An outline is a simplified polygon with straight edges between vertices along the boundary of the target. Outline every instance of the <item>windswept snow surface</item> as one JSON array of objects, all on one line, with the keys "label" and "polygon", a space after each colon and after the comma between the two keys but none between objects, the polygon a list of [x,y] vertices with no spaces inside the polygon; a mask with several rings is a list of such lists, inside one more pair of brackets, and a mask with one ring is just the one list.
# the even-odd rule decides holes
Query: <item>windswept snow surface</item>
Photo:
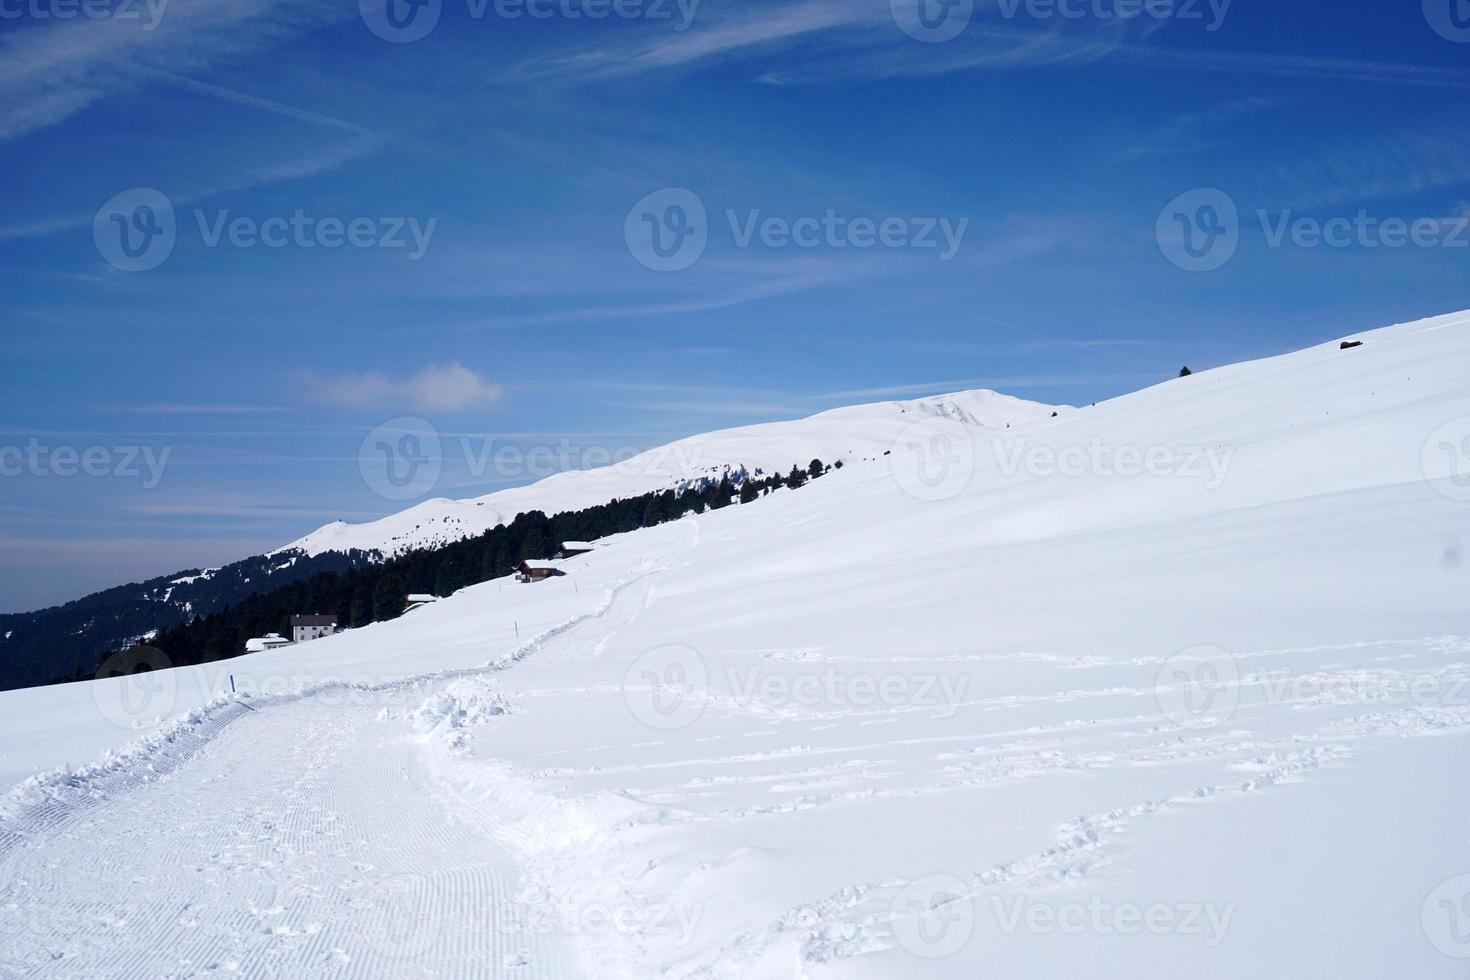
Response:
[{"label": "windswept snow surface", "polygon": [[[1071,408],[1037,403],[982,389],[907,401],[893,401],[840,408],[802,419],[722,430],[687,438],[617,461],[613,465],[562,472],[532,484],[465,500],[433,499],[376,521],[355,524],[339,521],[328,524],[279,550],[300,549],[313,556],[327,551],[378,550],[387,557],[423,547],[436,547],[481,533],[532,509],[550,514],[576,510],[656,490],[693,485],[740,468],[785,474],[794,464],[805,468],[812,459],[849,464],[879,456],[918,423],[939,418],[982,429],[1029,425]],[[494,453],[475,463],[492,465]]]},{"label": "windswept snow surface", "polygon": [[[545,584],[484,583],[392,623],[204,668],[0,695],[10,792],[0,826],[0,976],[131,976],[880,977],[1462,977],[1470,950],[1470,791],[1463,775],[1470,744],[1469,483],[1470,314],[1360,334],[1364,347],[1340,352],[1337,343],[1189,377],[1024,428],[989,432],[939,417],[895,440],[894,455],[845,467],[799,490],[611,539]],[[183,710],[136,742],[129,718]],[[64,762],[81,767],[21,781],[27,771]],[[231,672],[244,695],[221,698]]]}]

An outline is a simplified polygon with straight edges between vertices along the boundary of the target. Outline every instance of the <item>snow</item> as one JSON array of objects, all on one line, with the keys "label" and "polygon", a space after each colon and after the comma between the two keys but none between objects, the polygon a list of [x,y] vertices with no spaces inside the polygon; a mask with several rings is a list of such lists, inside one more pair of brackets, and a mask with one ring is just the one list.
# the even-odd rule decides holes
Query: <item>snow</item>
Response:
[{"label": "snow", "polygon": [[1461,976],[1470,948],[1462,912],[1470,895],[1469,785],[1460,777],[1470,732],[1470,629],[1466,629],[1466,437],[1470,437],[1470,314],[1364,333],[1358,350],[1329,345],[1177,379],[1106,403],[1005,429],[938,413],[801,489],[606,540],[569,575],[527,590],[503,579],[465,589],[406,618],[222,663],[0,695],[0,781],[13,787],[0,813],[0,975],[179,975],[649,977]]},{"label": "snow", "polygon": [[1008,425],[1028,424],[1071,409],[1031,402],[985,389],[936,397],[839,408],[801,420],[754,425],[699,435],[650,450],[607,467],[562,472],[533,484],[466,500],[432,499],[386,518],[362,524],[335,521],[270,554],[299,549],[313,556],[329,551],[376,550],[389,557],[416,548],[436,546],[477,535],[534,508],[552,514],[708,479],[740,467],[785,473],[794,465],[805,467],[815,457],[829,463],[878,456],[917,421],[942,418],[971,426],[1003,429]]}]

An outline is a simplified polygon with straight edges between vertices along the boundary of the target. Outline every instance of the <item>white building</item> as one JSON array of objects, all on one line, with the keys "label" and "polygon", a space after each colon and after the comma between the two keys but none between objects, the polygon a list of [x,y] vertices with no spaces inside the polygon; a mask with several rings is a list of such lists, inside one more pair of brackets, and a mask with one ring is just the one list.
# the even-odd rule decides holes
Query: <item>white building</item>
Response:
[{"label": "white building", "polygon": [[337,629],[336,616],[317,614],[299,614],[291,616],[292,641],[298,643],[305,642],[335,633]]}]

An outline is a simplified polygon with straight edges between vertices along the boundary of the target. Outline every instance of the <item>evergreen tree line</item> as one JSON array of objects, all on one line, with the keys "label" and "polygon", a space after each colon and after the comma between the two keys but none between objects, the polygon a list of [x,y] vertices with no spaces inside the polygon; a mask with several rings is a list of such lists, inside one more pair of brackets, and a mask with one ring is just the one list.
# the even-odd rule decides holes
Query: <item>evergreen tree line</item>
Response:
[{"label": "evergreen tree line", "polygon": [[831,470],[816,458],[806,467],[794,466],[787,475],[765,475],[742,470],[684,488],[652,492],[550,517],[539,511],[527,512],[480,535],[430,550],[413,551],[378,564],[321,573],[270,591],[253,594],[238,603],[162,633],[151,644],[177,666],[225,660],[243,653],[246,640],[273,632],[288,636],[290,615],[304,613],[333,614],[340,625],[358,627],[402,615],[407,594],[431,593],[443,598],[464,587],[511,574],[524,561],[551,558],[564,540],[591,540],[679,519],[685,515],[752,501],[779,488],[797,488]]}]

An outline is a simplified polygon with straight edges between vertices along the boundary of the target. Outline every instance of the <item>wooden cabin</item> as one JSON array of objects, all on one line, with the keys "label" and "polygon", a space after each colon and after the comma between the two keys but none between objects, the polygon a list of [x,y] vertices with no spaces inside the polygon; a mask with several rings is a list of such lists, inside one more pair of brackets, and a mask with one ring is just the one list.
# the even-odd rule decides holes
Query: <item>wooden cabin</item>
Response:
[{"label": "wooden cabin", "polygon": [[523,561],[518,568],[516,577],[518,581],[525,583],[537,582],[554,577],[564,576],[566,573],[550,562],[541,562]]}]

